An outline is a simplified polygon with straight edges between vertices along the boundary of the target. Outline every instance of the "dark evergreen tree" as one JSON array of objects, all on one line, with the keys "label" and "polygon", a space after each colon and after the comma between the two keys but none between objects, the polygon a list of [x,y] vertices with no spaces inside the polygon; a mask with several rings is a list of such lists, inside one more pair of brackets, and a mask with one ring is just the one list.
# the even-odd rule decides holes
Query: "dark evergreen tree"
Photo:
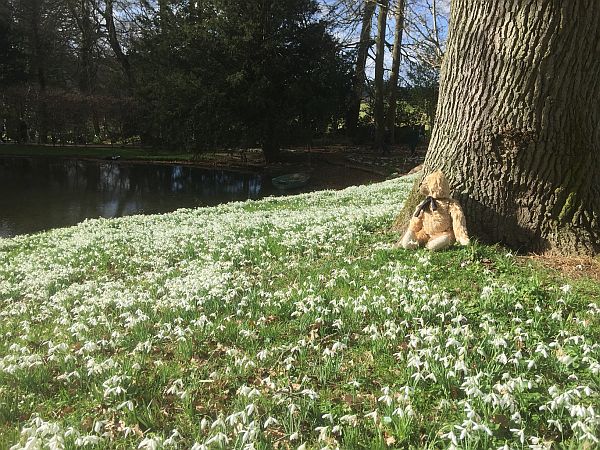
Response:
[{"label": "dark evergreen tree", "polygon": [[15,83],[24,81],[25,71],[23,56],[21,49],[22,42],[14,29],[14,15],[11,5],[8,0],[0,0],[0,88],[5,88],[10,85]]},{"label": "dark evergreen tree", "polygon": [[[214,1],[199,2],[198,6],[174,9],[160,27],[153,27],[138,43],[138,61],[142,66],[142,95],[148,107],[149,136],[162,142],[199,148],[220,145],[261,146],[267,160],[276,159],[281,145],[302,138],[306,139],[325,128],[334,116],[341,117],[345,110],[349,88],[349,70],[324,22],[316,20],[317,6],[313,0],[257,1]],[[160,17],[155,17],[156,25],[161,22]]]}]

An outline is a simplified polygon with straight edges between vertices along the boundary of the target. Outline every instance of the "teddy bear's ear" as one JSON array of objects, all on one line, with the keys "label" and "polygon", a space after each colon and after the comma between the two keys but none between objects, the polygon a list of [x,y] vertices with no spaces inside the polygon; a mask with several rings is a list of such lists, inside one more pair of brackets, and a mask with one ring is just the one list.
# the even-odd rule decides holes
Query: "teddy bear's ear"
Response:
[{"label": "teddy bear's ear", "polygon": [[429,177],[425,177],[421,182],[419,189],[419,193],[424,196],[428,196],[429,194]]}]

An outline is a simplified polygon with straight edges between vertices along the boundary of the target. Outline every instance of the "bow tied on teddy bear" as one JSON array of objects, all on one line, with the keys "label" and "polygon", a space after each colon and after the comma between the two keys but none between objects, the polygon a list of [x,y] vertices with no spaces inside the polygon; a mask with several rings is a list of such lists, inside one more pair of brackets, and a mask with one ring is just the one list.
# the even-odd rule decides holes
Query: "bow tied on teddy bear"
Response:
[{"label": "bow tied on teddy bear", "polygon": [[415,249],[420,246],[424,246],[430,250],[440,250],[448,247],[456,242],[462,245],[468,245],[470,241],[467,232],[465,218],[460,203],[450,197],[450,188],[448,180],[441,171],[436,171],[425,177],[420,187],[420,193],[426,196],[425,200],[419,205],[410,221],[408,228],[402,238],[400,244],[405,249]]}]

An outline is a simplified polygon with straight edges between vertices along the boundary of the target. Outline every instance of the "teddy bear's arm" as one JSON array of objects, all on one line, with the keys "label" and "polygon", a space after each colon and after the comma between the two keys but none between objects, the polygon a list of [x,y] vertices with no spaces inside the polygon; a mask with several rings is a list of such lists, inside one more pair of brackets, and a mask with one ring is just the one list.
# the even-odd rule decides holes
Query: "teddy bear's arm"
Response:
[{"label": "teddy bear's arm", "polygon": [[409,225],[409,229],[416,233],[423,229],[423,216],[421,213],[419,216],[415,217],[411,217]]},{"label": "teddy bear's arm", "polygon": [[405,249],[416,249],[419,245],[421,234],[423,234],[422,227],[423,229],[423,222],[422,217],[412,217],[409,224],[407,229],[402,238],[399,245]]},{"label": "teddy bear's arm", "polygon": [[452,218],[452,224],[455,237],[458,242],[462,245],[468,245],[470,242],[467,232],[466,224],[466,220],[463,212],[458,202],[452,201],[449,207],[450,214]]}]

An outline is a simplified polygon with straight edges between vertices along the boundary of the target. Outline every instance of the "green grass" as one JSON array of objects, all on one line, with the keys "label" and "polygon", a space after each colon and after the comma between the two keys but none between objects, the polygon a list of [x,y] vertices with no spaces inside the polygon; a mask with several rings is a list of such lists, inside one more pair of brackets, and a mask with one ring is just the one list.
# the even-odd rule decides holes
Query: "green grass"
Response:
[{"label": "green grass", "polygon": [[94,448],[245,448],[383,448],[446,448],[455,444],[462,448],[581,448],[594,446],[599,435],[600,331],[600,284],[590,280],[571,280],[540,266],[521,263],[505,249],[475,244],[438,253],[403,251],[393,246],[399,237],[388,230],[413,181],[410,177],[362,187],[177,212],[164,215],[88,221],[76,227],[0,241],[0,449],[53,442],[71,449],[88,443]]},{"label": "green grass", "polygon": [[173,161],[191,161],[194,157],[193,153],[170,152],[166,150],[115,146],[113,147],[105,146],[58,146],[44,145],[0,144],[0,156],[32,156],[94,158],[104,159],[119,155],[121,159],[132,160]]}]

